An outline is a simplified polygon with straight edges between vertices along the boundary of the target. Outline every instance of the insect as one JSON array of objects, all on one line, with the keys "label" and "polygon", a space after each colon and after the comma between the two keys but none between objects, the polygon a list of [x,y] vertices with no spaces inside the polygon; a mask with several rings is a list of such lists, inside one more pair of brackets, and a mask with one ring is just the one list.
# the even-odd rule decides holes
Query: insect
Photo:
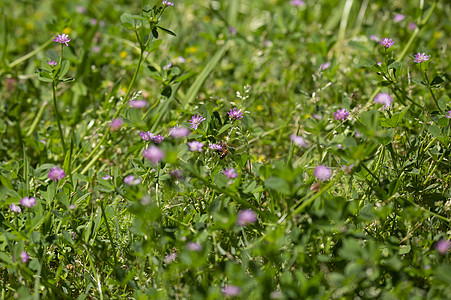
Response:
[{"label": "insect", "polygon": [[223,159],[229,152],[229,145],[225,142],[221,141],[217,144],[222,148],[215,151],[220,155],[220,159]]}]

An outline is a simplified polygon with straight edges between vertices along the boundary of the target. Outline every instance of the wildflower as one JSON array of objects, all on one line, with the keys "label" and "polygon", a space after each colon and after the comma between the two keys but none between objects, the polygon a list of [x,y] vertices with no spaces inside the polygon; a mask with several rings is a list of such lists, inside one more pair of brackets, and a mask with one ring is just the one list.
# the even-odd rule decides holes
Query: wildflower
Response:
[{"label": "wildflower", "polygon": [[21,208],[13,203],[9,205],[9,207],[12,212],[19,213],[21,212]]},{"label": "wildflower", "polygon": [[161,149],[155,146],[152,146],[147,149],[143,151],[143,157],[151,161],[152,163],[157,164],[164,158],[165,154]]},{"label": "wildflower", "polygon": [[370,39],[373,41],[378,42],[380,41],[379,37],[375,35],[370,35]]},{"label": "wildflower", "polygon": [[100,52],[101,48],[98,46],[93,46],[92,49],[93,52],[98,53]]},{"label": "wildflower", "polygon": [[129,102],[129,105],[134,108],[143,108],[147,105],[147,101],[143,100],[133,100]]},{"label": "wildflower", "polygon": [[181,170],[172,170],[168,172],[170,173],[169,174],[173,177],[177,178],[179,180],[183,179],[182,173]]},{"label": "wildflower", "polygon": [[180,55],[177,59],[179,63],[185,63],[186,61],[187,60],[183,57],[181,56]]},{"label": "wildflower", "polygon": [[111,180],[113,177],[110,175],[105,175],[107,176],[103,176],[102,179],[105,180]]},{"label": "wildflower", "polygon": [[177,258],[177,252],[174,252],[170,254],[169,253],[166,257],[165,255],[164,261],[167,265],[168,264],[172,262],[176,260],[175,259]]},{"label": "wildflower", "polygon": [[56,66],[57,65],[56,61],[50,60],[52,61],[47,61],[48,65],[52,66]]},{"label": "wildflower", "polygon": [[405,19],[405,15],[401,14],[395,14],[394,18],[392,19],[397,23],[398,23],[404,20]]},{"label": "wildflower", "polygon": [[69,42],[72,40],[68,38],[68,35],[63,33],[64,34],[60,34],[56,35],[54,39],[53,40],[53,41],[61,44],[66,44],[64,45],[68,46],[68,42]]},{"label": "wildflower", "polygon": [[320,165],[316,167],[313,174],[317,179],[321,181],[325,181],[329,179],[332,175],[332,171],[326,166],[324,165]]},{"label": "wildflower", "polygon": [[51,169],[50,170],[48,173],[48,178],[51,180],[56,181],[60,180],[66,176],[64,170],[58,167],[55,167]]},{"label": "wildflower", "polygon": [[151,138],[151,139],[154,143],[158,144],[162,144],[161,143],[164,139],[165,138],[161,135],[156,135]]},{"label": "wildflower", "polygon": [[190,133],[189,129],[188,129],[184,127],[174,127],[169,131],[169,135],[175,138],[180,138],[188,136]]},{"label": "wildflower", "polygon": [[237,218],[237,224],[240,226],[246,226],[247,224],[254,223],[257,221],[257,217],[254,211],[253,211],[249,209],[246,209],[239,212]]},{"label": "wildflower", "polygon": [[190,121],[191,127],[192,129],[197,130],[198,127],[202,121],[206,120],[202,115],[196,114],[198,115],[193,115]]},{"label": "wildflower", "polygon": [[[76,209],[77,206],[75,204],[71,204],[70,206],[69,204],[69,209],[73,210]],[[75,236],[75,233],[71,234],[74,236]]]},{"label": "wildflower", "polygon": [[319,68],[317,69],[320,71],[322,71],[328,69],[330,66],[331,65],[330,62],[326,62],[326,63],[321,64]]},{"label": "wildflower", "polygon": [[436,243],[435,248],[436,250],[440,255],[445,256],[449,250],[451,246],[451,245],[450,241],[442,239],[441,239]]},{"label": "wildflower", "polygon": [[347,173],[348,174],[350,174],[352,169],[354,166],[354,164],[350,164],[349,166],[343,165],[341,168],[341,170]]},{"label": "wildflower", "polygon": [[234,168],[226,168],[223,173],[224,173],[224,174],[227,178],[228,179],[232,179],[238,177],[238,175],[235,171]]},{"label": "wildflower", "polygon": [[112,122],[111,120],[109,127],[110,125],[110,131],[113,132],[118,130],[122,127],[123,123],[123,121],[119,118],[115,118],[117,119],[112,119]]},{"label": "wildflower", "polygon": [[382,45],[387,48],[390,48],[395,42],[390,38],[391,39],[387,38],[384,38],[383,40],[379,42]]},{"label": "wildflower", "polygon": [[201,152],[203,147],[204,147],[204,144],[200,142],[196,141],[191,141],[193,142],[188,142],[188,145],[190,149],[190,151],[194,152],[197,151]]},{"label": "wildflower", "polygon": [[293,134],[293,135],[290,136],[291,141],[297,146],[301,147],[308,148],[308,144],[305,140],[305,139],[300,136],[297,136]]},{"label": "wildflower", "polygon": [[392,104],[393,98],[387,93],[380,93],[376,95],[374,99],[374,102],[379,104],[383,104],[385,109],[387,109],[391,107],[391,102]]},{"label": "wildflower", "polygon": [[209,148],[212,150],[222,150],[222,146],[218,144],[209,144]]},{"label": "wildflower", "polygon": [[379,66],[382,66],[382,62],[377,62],[378,67]]},{"label": "wildflower", "polygon": [[234,26],[230,26],[229,25],[228,30],[232,35],[235,35],[237,32],[236,28],[232,27]]},{"label": "wildflower", "polygon": [[148,141],[152,139],[153,139],[154,135],[154,134],[149,131],[147,132],[142,131],[144,132],[140,132],[139,134],[144,141]]},{"label": "wildflower", "polygon": [[339,120],[344,121],[346,120],[349,114],[349,113],[344,107],[343,109],[339,109],[333,114],[335,118],[335,120]]},{"label": "wildflower", "polygon": [[199,252],[202,251],[202,246],[199,244],[194,242],[190,242],[187,244],[187,248],[191,251]]},{"label": "wildflower", "polygon": [[172,6],[175,4],[166,0],[163,0],[162,3],[163,5],[168,6]]},{"label": "wildflower", "polygon": [[83,14],[87,12],[87,9],[84,7],[80,5],[79,5],[77,6],[76,7],[76,11],[79,13]]},{"label": "wildflower", "polygon": [[296,7],[304,6],[305,4],[305,2],[301,0],[294,0],[290,1],[290,4],[293,6],[298,6]]},{"label": "wildflower", "polygon": [[237,286],[233,285],[227,285],[222,288],[222,293],[227,296],[238,296],[241,292],[241,288]]},{"label": "wildflower", "polygon": [[29,255],[24,251],[22,251],[20,255],[22,263],[26,263],[29,259]]},{"label": "wildflower", "polygon": [[451,111],[448,111],[448,115],[446,115],[446,118],[451,119]]},{"label": "wildflower", "polygon": [[230,111],[228,113],[229,118],[233,120],[233,119],[240,120],[243,118],[243,112],[242,114],[241,110],[236,110],[236,108],[232,108],[234,109],[230,109]]},{"label": "wildflower", "polygon": [[429,60],[430,59],[430,55],[426,55],[426,53],[416,53],[418,54],[414,55],[414,62],[418,63],[418,64]]},{"label": "wildflower", "polygon": [[170,61],[167,65],[163,66],[163,70],[169,70],[171,68],[172,64]]},{"label": "wildflower", "polygon": [[135,178],[134,175],[130,175],[124,178],[124,182],[128,185],[139,185],[137,184],[141,183],[141,179],[139,178]]},{"label": "wildflower", "polygon": [[33,197],[26,197],[22,199],[21,198],[20,204],[26,207],[30,208],[36,205],[36,199]]}]

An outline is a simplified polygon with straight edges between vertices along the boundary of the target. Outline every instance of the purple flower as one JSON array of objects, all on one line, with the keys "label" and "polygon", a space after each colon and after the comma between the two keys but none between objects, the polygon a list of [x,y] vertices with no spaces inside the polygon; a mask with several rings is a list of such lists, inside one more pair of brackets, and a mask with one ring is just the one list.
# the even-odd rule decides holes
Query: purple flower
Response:
[{"label": "purple flower", "polygon": [[29,259],[29,255],[24,251],[22,251],[20,255],[22,263],[26,263]]},{"label": "purple flower", "polygon": [[222,150],[222,146],[218,144],[209,144],[209,148],[212,150]]},{"label": "purple flower", "polygon": [[236,28],[232,27],[234,26],[230,26],[229,25],[228,30],[231,34],[231,35],[235,35],[237,32]]},{"label": "purple flower", "polygon": [[378,67],[379,66],[382,66],[382,62],[377,62]]},{"label": "purple flower", "polygon": [[161,143],[164,139],[165,138],[161,135],[153,135],[155,136],[151,137],[151,139],[154,143],[158,144],[162,144]]},{"label": "purple flower", "polygon": [[303,137],[299,136],[292,134],[294,135],[290,135],[290,138],[293,143],[297,146],[301,147],[308,148],[308,144]]},{"label": "purple flower", "polygon": [[239,212],[237,218],[237,224],[240,226],[246,226],[247,224],[254,223],[257,221],[257,216],[254,211],[253,211],[249,209],[246,209]]},{"label": "purple flower", "polygon": [[228,178],[226,179],[231,179],[239,177],[237,176],[239,175],[235,172],[234,168],[227,168],[223,171],[224,175]]},{"label": "purple flower", "polygon": [[175,4],[166,0],[163,0],[162,3],[163,5],[168,6],[172,6]]},{"label": "purple flower", "polygon": [[329,63],[331,62],[328,62],[321,64],[319,68],[317,69],[320,71],[322,71],[329,68],[331,64]]},{"label": "purple flower", "polygon": [[[70,206],[69,204],[69,209],[73,210],[76,209],[77,206],[75,204],[71,204]],[[75,236],[75,233],[71,234],[74,236]]]},{"label": "purple flower", "polygon": [[230,111],[228,113],[229,118],[233,120],[233,119],[240,120],[243,118],[243,112],[242,114],[241,110],[236,110],[236,108],[232,108],[234,109],[230,109]]},{"label": "purple flower", "polygon": [[370,39],[373,41],[378,42],[380,41],[379,37],[375,35],[370,35]]},{"label": "purple flower", "polygon": [[155,146],[150,146],[149,148],[144,150],[143,153],[144,158],[151,161],[152,163],[157,164],[164,158],[165,154],[161,149]]},{"label": "purple flower", "polygon": [[172,64],[170,61],[167,65],[163,66],[163,70],[169,70],[171,68]]},{"label": "purple flower", "polygon": [[64,34],[59,34],[57,35],[56,35],[54,39],[53,40],[53,41],[58,43],[65,44],[67,47],[68,45],[67,43],[71,41],[72,40],[68,38],[68,35]]},{"label": "purple flower", "polygon": [[119,118],[115,118],[117,119],[112,119],[112,120],[109,125],[110,127],[110,131],[113,132],[118,130],[122,127],[123,123],[123,121]]},{"label": "purple flower", "polygon": [[392,19],[397,23],[398,23],[404,20],[405,18],[406,17],[402,14],[395,14],[394,18]]},{"label": "purple flower", "polygon": [[320,165],[316,167],[313,174],[317,179],[321,181],[325,181],[329,179],[332,175],[332,171],[327,166],[323,165]]},{"label": "purple flower", "polygon": [[293,0],[289,2],[291,3],[290,4],[293,6],[298,6],[296,7],[303,6],[305,5],[305,2],[301,0]]},{"label": "purple flower", "polygon": [[197,130],[198,127],[202,121],[206,120],[202,115],[196,114],[198,115],[193,115],[190,121],[191,127],[192,129]]},{"label": "purple flower", "polygon": [[379,104],[383,104],[385,109],[389,109],[391,106],[391,102],[392,104],[393,98],[387,93],[380,93],[376,95],[374,99],[374,102]]},{"label": "purple flower", "polygon": [[33,197],[26,197],[20,200],[20,204],[26,207],[30,208],[36,205],[36,199]]},{"label": "purple flower", "polygon": [[150,141],[148,140],[153,139],[154,135],[154,134],[149,131],[147,132],[142,131],[144,132],[141,132],[139,133],[141,137],[144,141]]},{"label": "purple flower", "polygon": [[187,60],[183,57],[181,56],[180,55],[177,59],[179,63],[185,63],[186,61]]},{"label": "purple flower", "polygon": [[448,252],[451,246],[451,245],[450,241],[442,239],[441,239],[436,243],[435,248],[436,250],[440,255],[445,256]]},{"label": "purple flower", "polygon": [[113,177],[110,175],[105,175],[107,176],[103,176],[102,179],[105,180],[111,180]]},{"label": "purple flower", "polygon": [[137,184],[141,183],[141,179],[139,178],[135,178],[134,175],[128,175],[128,176],[124,178],[124,182],[128,185],[139,185]]},{"label": "purple flower", "polygon": [[193,142],[188,142],[188,145],[190,149],[190,151],[194,152],[197,151],[202,152],[202,148],[204,147],[204,144],[200,142],[196,141],[191,141]]},{"label": "purple flower", "polygon": [[183,179],[182,173],[181,170],[176,169],[178,170],[173,170],[169,171],[169,174],[173,177],[177,178],[179,180]]},{"label": "purple flower", "polygon": [[382,45],[387,48],[390,48],[395,42],[390,38],[391,39],[387,38],[384,38],[383,40],[379,42]]},{"label": "purple flower", "polygon": [[177,258],[177,252],[174,252],[170,254],[169,253],[166,257],[165,255],[164,261],[167,265],[168,264],[172,262],[176,260],[175,259]]},{"label": "purple flower", "polygon": [[352,170],[352,169],[354,166],[354,164],[350,164],[349,166],[343,165],[342,164],[341,170],[347,173],[348,174],[350,174]]},{"label": "purple flower", "polygon": [[82,13],[83,14],[87,12],[87,9],[84,7],[80,5],[78,5],[77,7],[76,5],[76,10],[78,13]]},{"label": "purple flower", "polygon": [[9,205],[9,207],[12,212],[19,213],[21,212],[21,208],[13,203]]},{"label": "purple flower", "polygon": [[98,53],[100,52],[101,48],[98,46],[93,46],[92,49],[93,52]]},{"label": "purple flower", "polygon": [[143,100],[133,100],[129,102],[129,105],[134,108],[143,108],[147,105],[147,101]]},{"label": "purple flower", "polygon": [[334,113],[333,114],[335,118],[335,120],[339,120],[344,121],[346,120],[349,114],[349,113],[344,107],[343,109],[339,109]]},{"label": "purple flower", "polygon": [[428,61],[430,59],[430,55],[426,55],[426,53],[416,53],[418,54],[414,55],[414,62],[418,63],[419,64],[423,62]]},{"label": "purple flower", "polygon": [[411,30],[415,30],[417,27],[416,23],[412,22],[409,22],[408,29]]},{"label": "purple flower", "polygon": [[190,130],[184,127],[174,127],[169,131],[169,135],[172,137],[176,138],[180,138],[188,136],[190,134]]},{"label": "purple flower", "polygon": [[446,115],[446,118],[451,119],[451,111],[448,111],[448,115]]},{"label": "purple flower", "polygon": [[56,66],[57,64],[57,62],[52,60],[51,61],[47,61],[48,65],[52,66]]},{"label": "purple flower", "polygon": [[48,177],[50,180],[57,181],[63,179],[66,175],[63,169],[62,169],[58,167],[55,167],[51,169],[50,170],[48,173]]},{"label": "purple flower", "polygon": [[222,293],[227,296],[238,296],[241,292],[241,288],[237,286],[233,285],[227,285],[222,288]]},{"label": "purple flower", "polygon": [[190,242],[187,244],[187,248],[191,251],[199,252],[202,251],[202,246],[199,244],[194,242]]}]

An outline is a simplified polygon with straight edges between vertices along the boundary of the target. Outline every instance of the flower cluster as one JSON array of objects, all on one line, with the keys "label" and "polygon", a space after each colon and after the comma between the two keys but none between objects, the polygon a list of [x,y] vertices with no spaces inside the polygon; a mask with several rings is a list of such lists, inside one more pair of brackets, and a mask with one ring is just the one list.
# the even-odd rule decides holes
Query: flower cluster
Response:
[{"label": "flower cluster", "polygon": [[151,146],[143,151],[143,157],[155,164],[157,164],[165,157],[165,153],[159,148],[155,146]]},{"label": "flower cluster", "polygon": [[187,136],[190,134],[190,130],[184,127],[174,127],[169,131],[169,135],[172,137],[177,138],[182,138]]},{"label": "flower cluster", "polygon": [[226,168],[223,173],[224,173],[224,174],[227,178],[228,179],[232,179],[238,177],[238,175],[235,171],[234,168]]},{"label": "flower cluster", "polygon": [[149,131],[146,132],[142,131],[144,132],[140,132],[140,134],[141,138],[145,141],[149,141],[150,140],[157,144],[161,144],[161,143],[164,139],[165,138],[161,135],[156,135],[154,134]]},{"label": "flower cluster", "polygon": [[395,42],[390,38],[391,39],[387,38],[384,38],[383,40],[379,42],[382,45],[387,48],[390,48]]},{"label": "flower cluster", "polygon": [[237,120],[241,120],[243,117],[243,112],[242,114],[241,110],[238,110],[235,108],[231,109],[230,110],[228,113],[229,118],[232,120],[236,119]]},{"label": "flower cluster", "polygon": [[133,100],[129,102],[129,105],[134,108],[143,108],[147,105],[147,101],[143,100]]},{"label": "flower cluster", "polygon": [[222,146],[218,144],[209,144],[209,148],[212,150],[222,150]]},{"label": "flower cluster", "polygon": [[118,118],[114,118],[116,119],[112,119],[109,125],[110,127],[110,131],[113,132],[118,130],[122,127],[123,123],[122,119]]},{"label": "flower cluster", "polygon": [[254,223],[257,221],[257,216],[254,211],[253,211],[249,209],[246,209],[239,212],[237,218],[237,224],[240,226],[246,226],[247,224]]},{"label": "flower cluster", "polygon": [[190,149],[190,151],[195,152],[195,151],[202,152],[202,148],[204,147],[204,144],[200,142],[196,141],[191,141],[193,142],[188,142],[188,145]]},{"label": "flower cluster", "polygon": [[332,171],[327,166],[323,165],[318,165],[315,169],[313,175],[314,173],[314,177],[318,179],[320,181],[325,181],[329,179],[332,175]]},{"label": "flower cluster", "polygon": [[380,93],[375,96],[374,101],[376,103],[384,105],[385,110],[386,109],[389,109],[391,106],[393,99],[388,93]]},{"label": "flower cluster", "polygon": [[166,0],[163,0],[162,3],[163,5],[168,6],[174,6],[174,3]]},{"label": "flower cluster", "polygon": [[418,54],[414,55],[414,62],[419,64],[423,62],[428,61],[430,59],[430,55],[426,55],[426,53],[416,53]]},{"label": "flower cluster", "polygon": [[53,181],[58,181],[64,178],[66,175],[63,169],[62,169],[58,167],[55,167],[51,169],[50,170],[48,173],[48,178]]},{"label": "flower cluster", "polygon": [[308,144],[303,137],[299,136],[293,134],[293,135],[290,136],[291,141],[297,146],[301,147],[308,148]]},{"label": "flower cluster", "polygon": [[197,129],[201,122],[205,120],[205,119],[202,115],[196,114],[198,115],[193,115],[190,121],[191,127],[192,129],[197,130]]},{"label": "flower cluster", "polygon": [[68,38],[68,35],[64,34],[59,34],[57,35],[56,35],[54,39],[53,40],[53,41],[61,44],[65,44],[65,46],[68,46],[68,42],[69,42],[72,40]]},{"label": "flower cluster", "polygon": [[141,183],[141,179],[139,178],[135,178],[134,175],[128,175],[128,176],[124,178],[124,182],[128,185],[139,185],[137,184]]},{"label": "flower cluster", "polygon": [[335,120],[339,120],[344,121],[346,120],[349,114],[349,113],[344,107],[343,109],[339,109],[333,114],[335,118]]},{"label": "flower cluster", "polygon": [[36,205],[36,199],[33,197],[28,197],[28,196],[21,199],[20,204],[26,207],[30,208]]}]

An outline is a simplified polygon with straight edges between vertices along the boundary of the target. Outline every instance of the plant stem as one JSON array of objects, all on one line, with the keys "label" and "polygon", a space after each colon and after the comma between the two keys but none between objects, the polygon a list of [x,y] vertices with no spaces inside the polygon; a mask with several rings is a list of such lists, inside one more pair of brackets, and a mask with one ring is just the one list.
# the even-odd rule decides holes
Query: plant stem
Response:
[{"label": "plant stem", "polygon": [[[102,201],[100,201],[101,213],[102,211],[102,216],[106,225],[107,231],[110,241],[111,246],[113,251],[113,257],[114,262],[115,266],[117,262],[116,253],[116,249],[113,240],[108,222],[105,211]],[[105,198],[104,202],[106,203],[108,195]]]},{"label": "plant stem", "polygon": [[64,139],[64,137],[61,126],[59,116],[57,105],[56,90],[56,86],[57,84],[55,80],[52,83],[53,101],[53,105],[55,117],[57,121],[60,137],[63,149],[64,154],[64,158],[66,154],[66,147]]}]

